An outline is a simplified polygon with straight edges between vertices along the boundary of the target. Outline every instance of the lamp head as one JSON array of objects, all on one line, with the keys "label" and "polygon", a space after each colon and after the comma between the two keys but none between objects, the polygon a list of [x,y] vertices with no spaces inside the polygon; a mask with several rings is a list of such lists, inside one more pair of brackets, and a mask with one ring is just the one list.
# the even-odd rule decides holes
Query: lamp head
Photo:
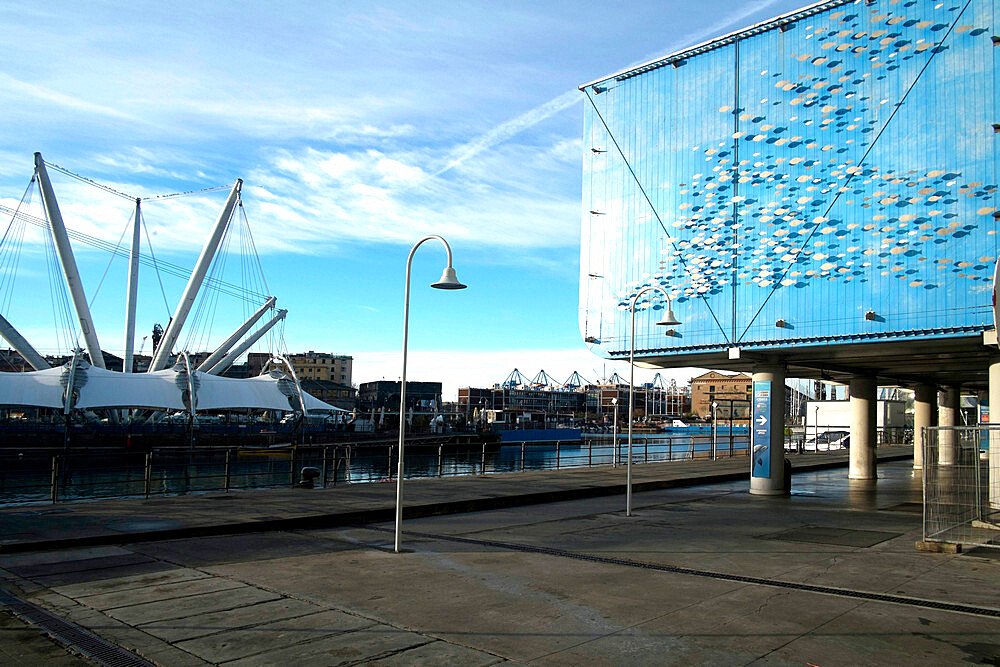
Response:
[{"label": "lamp head", "polygon": [[674,314],[672,310],[672,306],[668,306],[667,311],[663,318],[655,324],[662,326],[673,326],[680,325],[681,323]]},{"label": "lamp head", "polygon": [[456,273],[453,267],[449,266],[444,269],[442,276],[438,282],[432,284],[431,287],[438,289],[454,290],[465,289],[467,286],[459,282],[457,278]]}]

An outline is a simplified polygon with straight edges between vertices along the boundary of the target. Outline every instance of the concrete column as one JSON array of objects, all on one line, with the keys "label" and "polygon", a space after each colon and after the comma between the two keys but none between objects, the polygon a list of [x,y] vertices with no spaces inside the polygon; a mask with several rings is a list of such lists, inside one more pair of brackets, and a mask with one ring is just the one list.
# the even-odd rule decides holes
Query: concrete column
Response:
[{"label": "concrete column", "polygon": [[919,384],[914,389],[913,460],[913,469],[919,469],[923,468],[923,449],[924,445],[923,428],[932,426],[936,424],[936,388],[929,384]]},{"label": "concrete column", "polygon": [[[756,367],[752,376],[754,399],[756,403],[756,382],[770,381],[770,407],[768,419],[769,431],[769,465],[765,466],[762,476],[754,476],[754,463],[758,458],[759,452],[751,452],[751,478],[750,493],[756,495],[781,495],[787,492],[784,480],[784,456],[785,372],[784,367],[776,365]],[[751,447],[754,446],[754,426],[751,424]],[[751,405],[751,417],[753,419],[755,408]]]},{"label": "concrete column", "polygon": [[849,479],[862,480],[877,480],[876,451],[877,440],[876,425],[876,410],[877,402],[876,383],[874,377],[856,376],[850,379],[850,398],[851,428],[849,462]]},{"label": "concrete column", "polygon": [[[989,435],[988,464],[989,471],[988,488],[989,505],[992,509],[1000,510],[1000,430],[990,430]],[[988,373],[989,385],[990,424],[1000,424],[1000,357],[996,357],[991,360]]]},{"label": "concrete column", "polygon": [[[955,385],[944,388],[939,394],[938,425],[942,427],[955,427],[959,405],[959,389]],[[938,433],[938,466],[949,466],[954,465],[956,458],[955,432],[945,430]]]}]

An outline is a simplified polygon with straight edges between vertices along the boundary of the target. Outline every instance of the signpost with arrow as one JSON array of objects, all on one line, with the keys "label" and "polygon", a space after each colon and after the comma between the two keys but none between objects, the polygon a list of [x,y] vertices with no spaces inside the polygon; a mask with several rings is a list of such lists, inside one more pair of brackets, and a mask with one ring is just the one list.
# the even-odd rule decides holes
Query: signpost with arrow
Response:
[{"label": "signpost with arrow", "polygon": [[769,477],[771,468],[770,459],[770,435],[771,381],[755,381],[753,385],[754,405],[752,427],[753,434],[752,439],[752,477]]}]

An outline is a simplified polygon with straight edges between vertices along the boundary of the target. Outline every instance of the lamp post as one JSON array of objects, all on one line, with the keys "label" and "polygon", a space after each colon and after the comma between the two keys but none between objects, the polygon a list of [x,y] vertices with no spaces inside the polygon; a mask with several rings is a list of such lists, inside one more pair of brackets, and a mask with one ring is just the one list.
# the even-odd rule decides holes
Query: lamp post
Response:
[{"label": "lamp post", "polygon": [[632,469],[633,427],[634,401],[634,363],[635,341],[635,308],[640,295],[653,290],[661,292],[667,303],[667,311],[663,318],[655,324],[662,326],[672,326],[679,325],[680,321],[676,319],[672,310],[670,297],[665,290],[658,286],[650,286],[642,289],[634,295],[630,303],[631,319],[630,355],[629,409],[628,416],[627,489],[626,516],[631,516],[632,502]]},{"label": "lamp post", "polygon": [[613,447],[612,456],[613,468],[616,468],[618,463],[618,452],[617,429],[617,419],[618,413],[617,406],[618,400],[616,396],[611,401],[614,409],[613,422]]},{"label": "lamp post", "polygon": [[402,514],[402,496],[404,472],[404,458],[406,399],[406,381],[410,279],[412,259],[416,251],[424,242],[435,239],[444,245],[447,255],[447,264],[439,281],[431,285],[431,288],[453,290],[463,289],[467,286],[459,282],[452,264],[452,254],[449,244],[439,235],[428,235],[417,242],[410,251],[406,266],[404,296],[402,366],[399,419],[398,465],[396,499],[394,552],[400,553]]},{"label": "lamp post", "polygon": [[712,447],[712,460],[716,461],[717,443],[717,410],[718,404],[714,399],[711,405],[713,412]]}]

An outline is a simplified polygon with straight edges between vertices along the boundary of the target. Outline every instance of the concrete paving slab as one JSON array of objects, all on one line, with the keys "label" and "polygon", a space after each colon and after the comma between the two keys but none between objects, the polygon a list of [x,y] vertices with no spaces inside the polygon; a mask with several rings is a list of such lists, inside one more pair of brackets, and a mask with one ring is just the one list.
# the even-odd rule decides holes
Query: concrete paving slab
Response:
[{"label": "concrete paving slab", "polygon": [[859,547],[870,547],[901,536],[904,533],[855,529],[840,527],[818,526],[806,526],[768,535],[759,536],[760,539],[780,540],[838,546]]},{"label": "concrete paving slab", "polygon": [[49,551],[29,553],[10,554],[0,553],[0,567],[10,570],[17,568],[39,565],[67,562],[74,562],[89,559],[128,555],[132,554],[133,552],[118,546],[96,546],[98,547],[72,548],[55,551]]},{"label": "concrete paving slab", "polygon": [[268,666],[284,662],[297,661],[327,665],[356,664],[389,657],[399,652],[418,647],[429,643],[433,640],[420,634],[402,631],[386,626],[374,626],[369,628],[280,649],[273,650],[226,664],[240,667],[259,666]]},{"label": "concrete paving slab", "polygon": [[80,559],[64,560],[47,563],[15,565],[9,565],[4,568],[20,576],[28,578],[47,575],[112,568],[127,565],[153,562],[155,559],[139,554],[129,552],[122,554]]},{"label": "concrete paving slab", "polygon": [[143,560],[138,562],[121,565],[66,572],[32,577],[32,580],[43,585],[52,587],[80,583],[88,583],[105,579],[156,573],[172,569],[174,565],[155,560]]},{"label": "concrete paving slab", "polygon": [[432,641],[432,642],[400,651],[389,656],[368,661],[366,664],[382,667],[485,667],[506,662],[504,658],[466,647],[442,641]]},{"label": "concrete paving slab", "polygon": [[102,579],[97,581],[86,582],[52,587],[55,591],[70,597],[79,598],[83,596],[142,588],[162,584],[190,581],[211,576],[206,573],[191,568],[180,568],[175,566],[156,572]]},{"label": "concrete paving slab", "polygon": [[175,619],[208,612],[234,609],[243,606],[280,598],[282,596],[252,587],[243,587],[203,594],[159,600],[142,604],[120,607],[108,610],[107,615],[133,626],[159,621]]},{"label": "concrete paving slab", "polygon": [[960,614],[948,614],[930,610],[902,611],[880,603],[867,603],[847,614],[832,621],[817,632],[798,638],[775,651],[774,657],[782,660],[820,664],[884,665],[889,664],[992,664],[1000,657],[1000,641],[997,634],[997,620],[974,618]]},{"label": "concrete paving slab", "polygon": [[189,665],[190,655],[157,638],[110,617],[101,612],[77,603],[71,599],[56,593],[50,593],[32,597],[31,602],[42,605],[57,613],[61,617],[98,635],[109,642],[125,647],[150,660],[150,655],[161,655],[165,658],[156,664],[171,665]]},{"label": "concrete paving slab", "polygon": [[[269,586],[280,586],[297,597],[308,596],[315,602],[332,604],[400,626],[518,660],[525,660],[595,637],[602,636],[710,596],[733,590],[743,585],[719,581],[697,581],[668,574],[655,574],[660,583],[654,584],[627,569],[533,554],[502,552],[453,552],[448,543],[434,543],[432,548],[402,555],[377,552],[326,555],[318,568],[317,558],[293,558],[274,562],[274,567],[246,563],[216,568],[225,574]],[[336,586],[327,586],[321,572],[336,571],[341,575]]]},{"label": "concrete paving slab", "polygon": [[[273,652],[306,642],[351,632],[351,643],[363,644],[371,641],[370,637],[353,631],[374,632],[374,636],[390,635],[410,635],[394,628],[382,627],[368,619],[333,610],[328,610],[295,618],[267,623],[243,629],[231,630],[198,638],[177,642],[176,646],[213,663],[226,662],[265,652]],[[311,648],[297,648],[296,660],[303,660],[310,654]],[[277,654],[274,658],[269,664],[275,664],[279,661]],[[416,635],[422,644],[428,639]]]},{"label": "concrete paving slab", "polygon": [[323,611],[322,607],[306,602],[288,598],[283,598],[229,610],[195,615],[168,621],[160,621],[139,626],[142,630],[172,643],[227,631],[259,625],[274,621],[285,620],[317,613]]},{"label": "concrete paving slab", "polygon": [[192,539],[163,541],[134,547],[133,551],[193,567],[232,562],[236,560],[257,560],[325,552],[333,548],[353,549],[358,547],[344,543],[337,545],[324,544],[316,539],[285,531],[277,531],[269,533],[256,533],[248,535],[237,535],[217,536]]},{"label": "concrete paving slab", "polygon": [[247,587],[242,583],[214,577],[212,578],[201,578],[176,582],[158,583],[150,586],[82,595],[75,597],[80,602],[101,611],[193,596]]}]

